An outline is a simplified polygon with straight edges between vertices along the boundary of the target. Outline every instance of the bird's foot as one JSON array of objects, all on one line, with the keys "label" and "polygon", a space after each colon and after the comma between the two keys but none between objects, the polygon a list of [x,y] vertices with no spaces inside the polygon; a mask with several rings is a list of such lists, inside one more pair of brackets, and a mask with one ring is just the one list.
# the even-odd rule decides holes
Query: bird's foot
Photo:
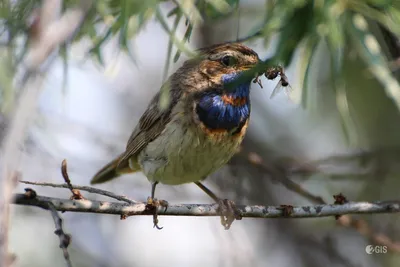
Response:
[{"label": "bird's foot", "polygon": [[153,215],[153,224],[154,222],[153,229],[154,227],[157,228],[159,230],[163,229],[163,227],[158,226],[158,209],[159,207],[163,207],[165,208],[164,212],[167,210],[168,206],[168,202],[164,200],[159,200],[155,198],[148,197],[146,207],[147,210],[150,210],[154,212]]},{"label": "bird's foot", "polygon": [[221,224],[224,226],[225,230],[228,230],[233,222],[235,221],[233,220],[241,220],[242,216],[240,211],[236,206],[236,205],[233,200],[223,199],[219,199],[218,204],[219,205],[218,210],[221,215]]}]

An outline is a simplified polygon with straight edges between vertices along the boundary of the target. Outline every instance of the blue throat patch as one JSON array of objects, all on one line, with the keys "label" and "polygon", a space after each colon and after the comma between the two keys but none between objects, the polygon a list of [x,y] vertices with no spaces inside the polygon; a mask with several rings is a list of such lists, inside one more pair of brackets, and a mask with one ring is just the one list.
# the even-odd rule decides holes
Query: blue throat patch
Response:
[{"label": "blue throat patch", "polygon": [[[217,91],[209,91],[204,94],[197,105],[196,110],[200,120],[203,122],[206,127],[212,130],[221,129],[229,131],[235,129],[234,133],[239,132],[249,117],[250,113],[250,100],[249,96],[250,90],[250,81],[248,82],[236,85],[231,89],[215,92]],[[223,84],[234,82],[238,78],[240,74],[232,73],[234,74],[227,74],[222,76],[222,80]],[[231,100],[231,103],[227,103],[227,99]]]}]

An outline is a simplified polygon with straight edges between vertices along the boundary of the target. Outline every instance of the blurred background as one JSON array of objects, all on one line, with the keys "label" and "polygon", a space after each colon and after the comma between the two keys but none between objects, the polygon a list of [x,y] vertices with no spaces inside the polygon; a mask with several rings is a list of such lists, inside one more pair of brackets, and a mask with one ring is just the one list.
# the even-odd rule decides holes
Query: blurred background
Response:
[{"label": "blurred background", "polygon": [[[350,201],[372,201],[398,199],[400,191],[400,118],[399,114],[400,102],[400,1],[380,0],[267,0],[198,0],[164,1],[110,0],[86,1],[58,1],[5,0],[0,3],[0,136],[5,148],[6,136],[18,111],[23,109],[32,116],[26,121],[25,142],[17,147],[19,155],[12,159],[23,180],[63,183],[60,171],[61,160],[66,159],[72,184],[87,185],[95,172],[111,159],[123,151],[127,140],[151,98],[159,89],[166,77],[176,70],[194,49],[222,42],[240,40],[256,51],[262,60],[273,59],[284,67],[292,89],[288,94],[280,93],[270,100],[271,93],[280,79],[271,81],[262,76],[263,88],[252,84],[252,117],[249,129],[241,150],[228,164],[206,180],[205,184],[224,198],[232,199],[241,204],[278,205],[315,205],[320,197],[327,203],[333,203],[333,195],[342,192]],[[224,230],[217,217],[159,217],[162,231],[154,230],[151,216],[131,217],[121,221],[119,216],[76,213],[63,213],[64,229],[73,236],[69,251],[74,266],[90,267],[127,266],[300,266],[400,266],[400,217],[396,214],[380,214],[335,218],[297,219],[245,219],[235,222],[229,231]],[[11,205],[9,230],[9,248],[16,257],[15,266],[66,266],[49,212],[38,208]],[[150,184],[142,173],[125,176],[98,187],[144,202],[150,194]],[[177,186],[158,185],[157,197],[173,203],[211,203],[210,198],[193,184]],[[78,10],[84,13],[84,23],[71,30],[74,34],[52,46],[43,32],[57,19]],[[32,186],[39,195],[70,198],[69,190]],[[387,253],[366,254],[366,245],[387,246]],[[36,96],[29,98],[31,111],[22,102],[24,90],[38,90]],[[288,181],[298,184],[307,192],[295,190]],[[17,183],[14,192],[22,192],[26,185]],[[82,192],[88,199],[101,199],[96,195]],[[43,12],[50,2],[57,7]],[[39,53],[46,44],[50,47],[46,53]],[[53,27],[53,31],[63,32],[63,27]],[[9,156],[2,154],[1,162]]]}]

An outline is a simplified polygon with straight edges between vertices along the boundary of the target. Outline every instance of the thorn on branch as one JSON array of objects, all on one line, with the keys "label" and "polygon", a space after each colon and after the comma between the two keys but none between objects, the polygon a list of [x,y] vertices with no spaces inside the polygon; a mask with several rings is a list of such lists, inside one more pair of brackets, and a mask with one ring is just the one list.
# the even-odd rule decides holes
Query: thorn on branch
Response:
[{"label": "thorn on branch", "polygon": [[74,189],[71,183],[67,170],[67,163],[65,159],[62,161],[61,168],[61,172],[64,179],[67,184],[68,187],[72,193],[72,196],[69,198],[72,200],[80,200],[84,199],[84,198],[78,189]]}]

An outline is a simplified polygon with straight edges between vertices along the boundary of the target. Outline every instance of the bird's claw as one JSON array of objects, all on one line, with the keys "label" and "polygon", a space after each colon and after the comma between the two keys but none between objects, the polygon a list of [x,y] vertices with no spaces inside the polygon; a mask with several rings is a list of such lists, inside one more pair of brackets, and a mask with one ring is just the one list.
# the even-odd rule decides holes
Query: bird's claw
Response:
[{"label": "bird's claw", "polygon": [[153,215],[153,228],[157,228],[159,230],[163,229],[163,227],[158,226],[158,209],[159,207],[163,207],[165,208],[164,212],[167,210],[168,206],[168,202],[164,200],[159,200],[155,198],[148,197],[147,202],[146,208],[147,210],[151,210],[154,212]]},{"label": "bird's claw", "polygon": [[240,211],[236,206],[236,205],[232,200],[224,199],[220,199],[218,202],[218,210],[221,215],[221,224],[224,226],[225,230],[228,230],[233,222],[235,221],[233,220],[241,220],[242,216]]}]

